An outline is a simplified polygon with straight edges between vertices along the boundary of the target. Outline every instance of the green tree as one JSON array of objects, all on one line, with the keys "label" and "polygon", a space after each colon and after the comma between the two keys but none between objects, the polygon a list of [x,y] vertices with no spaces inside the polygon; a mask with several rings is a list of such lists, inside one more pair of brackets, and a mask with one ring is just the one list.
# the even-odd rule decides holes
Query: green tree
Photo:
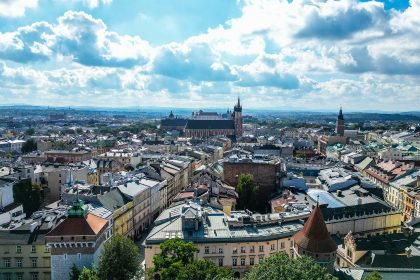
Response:
[{"label": "green tree", "polygon": [[38,210],[41,204],[42,193],[41,192],[41,187],[38,185],[32,185],[31,180],[29,179],[25,179],[16,183],[13,187],[13,193],[15,202],[23,204],[23,208],[25,213],[29,216],[34,212]]},{"label": "green tree", "polygon": [[76,131],[77,134],[82,134],[83,133],[83,129],[81,128],[77,128]]},{"label": "green tree", "polygon": [[105,246],[99,262],[99,278],[105,280],[122,280],[131,279],[139,273],[140,269],[140,254],[139,249],[133,241],[125,237],[118,235],[114,235],[110,241]]},{"label": "green tree", "polygon": [[305,256],[300,257],[296,259],[290,257],[285,253],[278,253],[267,258],[257,265],[255,266],[245,275],[244,280],[278,279],[299,280],[311,280],[315,279],[320,280],[336,280],[337,278],[331,275],[327,270],[327,269],[314,262],[312,258]]},{"label": "green tree", "polygon": [[179,238],[175,238],[163,242],[160,246],[161,252],[154,256],[154,268],[149,271],[148,275],[150,279],[171,280],[195,280],[218,279],[228,278],[232,276],[232,272],[225,268],[216,266],[214,263],[202,260],[194,260],[195,253],[199,252],[198,248],[191,242],[185,242]]},{"label": "green tree", "polygon": [[80,272],[80,271],[74,263],[69,274],[69,280],[78,280],[81,273]]},{"label": "green tree", "polygon": [[78,280],[98,280],[100,279],[97,271],[95,267],[91,268],[93,269],[89,269],[85,267],[84,267],[79,277],[78,276]]},{"label": "green tree", "polygon": [[23,143],[21,151],[23,152],[21,153],[28,153],[37,150],[37,144],[35,140],[31,138],[31,139],[26,140],[25,143]]},{"label": "green tree", "polygon": [[257,210],[257,203],[255,197],[258,188],[254,183],[253,179],[253,175],[249,174],[240,174],[236,190],[238,193],[239,197],[238,201],[237,206],[238,209],[242,209]]},{"label": "green tree", "polygon": [[383,278],[378,271],[375,271],[371,273],[364,279],[367,280],[382,280]]},{"label": "green tree", "polygon": [[34,134],[35,133],[35,129],[31,127],[32,128],[28,128],[25,132],[26,135],[30,135],[30,136]]}]

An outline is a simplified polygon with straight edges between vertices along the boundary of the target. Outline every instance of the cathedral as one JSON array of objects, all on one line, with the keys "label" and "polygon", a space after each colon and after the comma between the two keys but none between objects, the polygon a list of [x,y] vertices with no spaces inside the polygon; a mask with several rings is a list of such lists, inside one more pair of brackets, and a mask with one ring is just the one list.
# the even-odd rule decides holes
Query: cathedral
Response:
[{"label": "cathedral", "polygon": [[201,111],[194,113],[191,119],[178,118],[174,117],[172,111],[169,116],[161,121],[161,128],[168,130],[180,130],[185,137],[199,138],[215,136],[227,136],[233,138],[242,137],[243,129],[242,106],[238,97],[238,101],[234,108],[233,112],[228,111],[228,113],[221,116],[216,113],[208,113]]}]

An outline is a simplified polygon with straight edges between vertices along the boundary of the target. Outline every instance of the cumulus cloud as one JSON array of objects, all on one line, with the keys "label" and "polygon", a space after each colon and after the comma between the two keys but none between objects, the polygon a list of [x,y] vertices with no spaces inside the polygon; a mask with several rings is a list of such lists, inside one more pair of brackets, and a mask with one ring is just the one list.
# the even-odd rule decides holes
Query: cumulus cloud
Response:
[{"label": "cumulus cloud", "polygon": [[312,5],[301,6],[300,8],[304,14],[304,26],[294,35],[300,38],[342,39],[347,38],[358,32],[365,31],[371,28],[376,27],[384,28],[383,23],[387,24],[388,15],[384,10],[383,4],[378,2],[372,2],[358,3],[355,1],[325,1],[317,2]]},{"label": "cumulus cloud", "polygon": [[1,58],[23,63],[38,60],[46,60],[51,58],[51,56],[68,57],[81,64],[90,66],[123,67],[128,68],[146,63],[151,49],[148,43],[137,36],[125,36],[109,31],[103,21],[92,17],[92,16],[83,12],[77,12],[69,11],[59,18],[57,24],[51,24],[43,22],[34,23],[30,26],[18,28],[16,32],[0,33],[0,58]]},{"label": "cumulus cloud", "polygon": [[[84,12],[70,11],[58,18],[57,22],[40,22],[19,28],[12,32],[0,33],[0,59],[22,63],[6,65],[0,61],[0,77],[3,87],[12,93],[34,87],[34,92],[59,96],[70,102],[70,95],[97,100],[105,104],[113,99],[129,104],[141,97],[147,97],[141,101],[154,105],[199,106],[205,100],[215,100],[214,106],[228,106],[238,94],[252,107],[272,107],[292,104],[298,107],[308,106],[308,100],[318,100],[317,105],[310,101],[311,106],[337,106],[344,102],[357,109],[361,102],[366,105],[375,103],[384,108],[394,108],[397,103],[409,107],[416,103],[416,94],[419,90],[420,58],[420,0],[410,0],[410,6],[404,10],[385,10],[383,4],[377,1],[334,0],[246,0],[241,2],[241,15],[205,32],[181,41],[153,47],[140,37],[119,34],[110,30],[103,21]],[[68,67],[46,71],[38,66],[48,63],[49,67],[56,62],[61,67],[68,62]],[[84,1],[91,9],[111,1]],[[36,79],[42,81],[43,88],[35,88]],[[29,67],[33,62],[38,70]]]},{"label": "cumulus cloud", "polygon": [[229,65],[223,62],[215,52],[214,53],[208,44],[178,44],[174,43],[162,47],[157,50],[157,54],[154,58],[152,64],[152,73],[163,75],[183,80],[186,79],[190,79],[198,81],[223,81],[234,80],[236,79],[235,75]]},{"label": "cumulus cloud", "polygon": [[86,6],[90,8],[94,8],[98,7],[101,3],[105,5],[111,4],[112,0],[82,0]]},{"label": "cumulus cloud", "polygon": [[11,18],[20,17],[24,16],[27,9],[36,8],[38,4],[38,0],[0,0],[0,17],[9,17]]}]

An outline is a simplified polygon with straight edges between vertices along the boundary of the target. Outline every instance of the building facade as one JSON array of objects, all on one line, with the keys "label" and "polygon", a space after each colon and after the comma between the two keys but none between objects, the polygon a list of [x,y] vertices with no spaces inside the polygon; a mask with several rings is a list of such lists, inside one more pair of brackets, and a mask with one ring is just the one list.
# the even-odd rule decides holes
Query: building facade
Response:
[{"label": "building facade", "polygon": [[155,222],[155,226],[151,231],[145,241],[145,264],[146,270],[153,267],[153,257],[160,252],[159,245],[166,240],[177,237],[187,242],[192,241],[199,250],[195,257],[201,259],[205,259],[213,262],[217,265],[232,269],[237,277],[241,276],[253,266],[275,253],[284,252],[290,255],[293,247],[292,236],[304,226],[298,220],[309,217],[309,212],[297,214],[288,213],[259,215],[253,215],[243,212],[231,212],[229,216],[219,209],[196,201],[192,201],[187,203],[170,207],[161,214]]}]

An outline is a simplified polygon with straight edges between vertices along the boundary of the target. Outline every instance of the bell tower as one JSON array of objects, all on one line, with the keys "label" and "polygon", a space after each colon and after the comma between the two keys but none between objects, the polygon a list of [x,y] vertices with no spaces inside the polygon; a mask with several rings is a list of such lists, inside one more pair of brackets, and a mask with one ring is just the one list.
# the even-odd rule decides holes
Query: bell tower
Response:
[{"label": "bell tower", "polygon": [[342,109],[340,106],[340,110],[339,113],[337,117],[336,124],[336,128],[335,130],[336,134],[340,136],[344,136],[344,129],[345,129],[343,113],[342,114]]},{"label": "bell tower", "polygon": [[235,131],[235,136],[238,137],[242,136],[243,132],[243,128],[242,111],[242,107],[240,103],[240,99],[238,96],[238,101],[236,105],[234,107],[234,114],[233,112]]}]

